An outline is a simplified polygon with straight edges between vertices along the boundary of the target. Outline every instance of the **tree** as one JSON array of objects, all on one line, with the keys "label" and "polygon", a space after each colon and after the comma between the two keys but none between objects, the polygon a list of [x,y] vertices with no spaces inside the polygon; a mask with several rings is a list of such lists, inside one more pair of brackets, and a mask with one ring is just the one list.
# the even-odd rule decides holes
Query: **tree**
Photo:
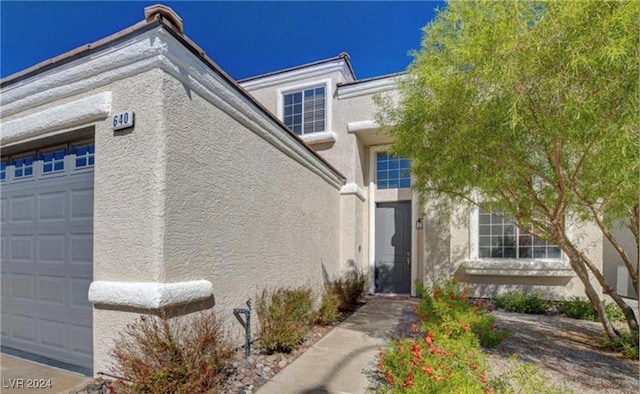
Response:
[{"label": "tree", "polygon": [[624,222],[632,231],[638,244],[639,93],[638,88],[638,2],[538,2],[451,1],[423,31],[422,48],[413,54],[413,62],[399,86],[400,98],[398,103],[378,98],[380,124],[389,126],[395,141],[391,153],[411,158],[414,186],[426,199],[445,196],[452,202],[470,202],[485,209],[509,212],[510,218],[521,230],[554,243],[564,252],[580,280],[610,339],[619,339],[620,334],[605,314],[601,297],[590,279],[594,279],[622,309],[632,333],[638,333],[638,322],[634,312],[607,282],[597,266],[566,232],[571,222],[584,221],[596,223],[621,256],[638,292],[638,262],[631,259],[616,240],[613,225]]}]

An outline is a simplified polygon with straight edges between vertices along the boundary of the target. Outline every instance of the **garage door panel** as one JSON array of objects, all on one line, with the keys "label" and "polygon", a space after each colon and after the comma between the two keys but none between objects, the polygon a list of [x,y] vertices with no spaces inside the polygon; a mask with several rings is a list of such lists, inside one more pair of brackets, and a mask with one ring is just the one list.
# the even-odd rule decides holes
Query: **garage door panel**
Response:
[{"label": "garage door panel", "polygon": [[18,222],[33,221],[35,218],[35,200],[34,196],[30,195],[22,196],[15,196],[10,198],[10,214],[11,222]]},{"label": "garage door panel", "polygon": [[38,260],[42,262],[53,263],[64,263],[66,260],[66,249],[65,244],[66,238],[66,234],[40,234],[38,237]]},{"label": "garage door panel", "polygon": [[93,189],[79,189],[75,190],[71,190],[71,219],[84,218],[89,218],[93,216]]},{"label": "garage door panel", "polygon": [[34,261],[34,257],[35,257],[33,252],[34,236],[29,234],[21,235],[10,236],[9,240],[10,246],[10,259],[13,261],[18,261],[29,262]]},{"label": "garage door panel", "polygon": [[14,338],[24,341],[31,342],[37,342],[37,339],[35,329],[37,326],[35,317],[15,313],[10,317],[11,328],[10,328]]},{"label": "garage door panel", "polygon": [[91,309],[91,304],[87,304],[86,301],[90,283],[87,280],[87,278],[77,278],[71,277],[69,281],[70,285],[70,304],[77,308],[87,308]]},{"label": "garage door panel", "polygon": [[69,346],[67,335],[67,325],[63,322],[44,319],[40,319],[39,326],[40,344],[49,348],[52,348],[58,351],[65,351]]},{"label": "garage door panel", "polygon": [[67,194],[64,190],[59,192],[49,193],[42,193],[38,196],[39,202],[39,215],[38,219],[41,221],[52,220],[66,220],[67,213],[66,212],[66,204]]},{"label": "garage door panel", "polygon": [[65,276],[60,276],[38,275],[38,302],[64,306],[67,302],[65,298],[67,283]]},{"label": "garage door panel", "polygon": [[9,247],[8,241],[8,237],[4,235],[0,235],[0,243],[1,241],[0,248],[0,255],[2,259],[2,261],[6,261],[7,258],[9,254],[8,251],[8,245]]},{"label": "garage door panel", "polygon": [[70,262],[74,264],[92,264],[93,248],[93,235],[90,233],[86,233],[82,234],[70,234],[70,252],[71,250]]},{"label": "garage door panel", "polygon": [[34,279],[33,275],[12,273],[9,276],[11,284],[10,298],[18,300],[24,302],[35,302],[35,286]]},{"label": "garage door panel", "polygon": [[9,206],[6,197],[5,199],[4,197],[0,199],[0,220],[3,224],[4,223],[8,220],[9,216],[8,210]]},{"label": "garage door panel", "polygon": [[[40,170],[41,162],[37,160],[34,164],[34,176],[29,179],[14,179],[11,175],[2,184],[1,214],[3,219],[1,231],[2,237],[1,251],[2,261],[2,337],[3,345],[76,365],[90,368],[92,363],[92,306],[88,300],[88,290],[93,274],[93,168],[88,168],[78,171],[67,165],[65,171],[53,174],[42,174]],[[12,172],[12,165],[6,170]]]}]

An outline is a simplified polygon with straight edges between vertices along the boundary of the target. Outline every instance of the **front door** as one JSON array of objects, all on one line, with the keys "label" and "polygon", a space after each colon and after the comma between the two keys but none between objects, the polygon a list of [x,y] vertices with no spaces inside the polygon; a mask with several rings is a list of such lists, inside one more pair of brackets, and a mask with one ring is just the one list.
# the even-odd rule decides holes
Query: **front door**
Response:
[{"label": "front door", "polygon": [[392,203],[378,203],[376,207],[375,222],[375,289],[376,293],[410,294],[411,278],[411,202],[394,202]]}]

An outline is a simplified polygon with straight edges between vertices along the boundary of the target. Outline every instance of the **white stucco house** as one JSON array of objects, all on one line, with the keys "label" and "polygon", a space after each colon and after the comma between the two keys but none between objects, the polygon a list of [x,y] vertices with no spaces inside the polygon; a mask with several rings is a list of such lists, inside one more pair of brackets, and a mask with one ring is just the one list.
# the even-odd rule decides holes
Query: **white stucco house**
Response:
[{"label": "white stucco house", "polygon": [[[213,306],[223,317],[265,288],[300,285],[322,286],[324,273],[332,277],[352,268],[366,272],[370,293],[415,294],[415,284],[455,276],[472,284],[478,296],[491,296],[510,289],[540,289],[558,296],[582,295],[582,287],[557,247],[516,235],[517,229],[486,212],[470,212],[467,220],[438,220],[411,189],[410,162],[384,153],[392,140],[375,122],[374,94],[395,94],[397,74],[358,81],[346,54],[235,82],[183,33],[181,18],[164,6],[147,7],[143,22],[1,80],[1,190],[2,346],[78,366],[97,373],[109,371],[108,351],[118,332],[141,312],[164,307],[186,312]],[[601,234],[591,225],[573,227],[572,234],[600,265],[605,252]],[[606,271],[618,277],[620,293],[629,292],[628,281],[616,268]]]}]

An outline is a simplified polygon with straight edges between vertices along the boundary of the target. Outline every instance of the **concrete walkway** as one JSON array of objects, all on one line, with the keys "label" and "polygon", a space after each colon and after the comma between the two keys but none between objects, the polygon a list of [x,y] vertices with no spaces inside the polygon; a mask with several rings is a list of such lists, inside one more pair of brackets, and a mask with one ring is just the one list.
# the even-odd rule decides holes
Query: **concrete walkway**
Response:
[{"label": "concrete walkway", "polygon": [[2,385],[0,388],[0,393],[5,394],[42,394],[67,393],[71,390],[93,380],[91,377],[78,373],[31,361],[4,353],[0,353],[0,358]]},{"label": "concrete walkway", "polygon": [[364,372],[375,368],[376,356],[379,351],[393,334],[405,307],[416,302],[405,299],[387,299],[375,297],[368,300],[366,304],[315,344],[297,359],[274,377],[257,391],[258,394],[280,394],[365,393],[369,383]]}]

